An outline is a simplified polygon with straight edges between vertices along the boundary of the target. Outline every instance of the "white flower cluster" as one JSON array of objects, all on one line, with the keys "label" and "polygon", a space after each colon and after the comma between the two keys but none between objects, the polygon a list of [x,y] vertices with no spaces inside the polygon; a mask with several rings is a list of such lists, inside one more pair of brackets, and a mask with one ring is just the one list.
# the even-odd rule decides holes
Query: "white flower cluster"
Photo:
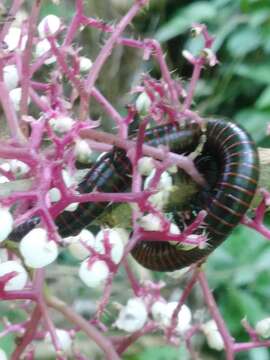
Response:
[{"label": "white flower cluster", "polygon": [[[103,286],[108,278],[110,270],[109,266],[106,262],[107,258],[102,259],[98,259],[98,255],[107,255],[109,260],[113,262],[115,265],[119,264],[124,252],[124,243],[127,239],[128,235],[126,231],[122,229],[110,229],[102,230],[95,236],[88,230],[84,229],[76,236],[65,238],[65,240],[68,245],[69,250],[74,257],[82,261],[79,271],[79,276],[85,285],[92,288]],[[106,245],[106,239],[108,239],[108,243]]]},{"label": "white flower cluster", "polygon": [[[175,301],[169,302],[156,301],[152,306],[151,311],[154,320],[164,329],[169,328],[172,322],[172,317],[175,310],[179,303]],[[183,304],[178,314],[177,319],[177,324],[175,330],[179,335],[183,334],[189,329],[192,317],[189,307]]]},{"label": "white flower cluster", "polygon": [[[142,298],[137,297],[129,299],[126,305],[122,307],[114,324],[117,328],[131,333],[139,330],[143,328],[147,322],[148,318],[148,312],[146,304]],[[174,311],[179,303],[175,302],[169,302],[155,301],[150,310],[154,321],[163,329],[165,330],[171,326],[172,318]],[[176,329],[177,334],[182,335],[189,329],[192,317],[190,309],[184,304],[178,314]]]},{"label": "white flower cluster", "polygon": [[220,351],[224,349],[224,342],[222,337],[219,331],[218,330],[216,322],[213,320],[211,320],[206,323],[202,325],[202,330],[204,333],[206,337],[207,343],[210,348],[215,350]]}]

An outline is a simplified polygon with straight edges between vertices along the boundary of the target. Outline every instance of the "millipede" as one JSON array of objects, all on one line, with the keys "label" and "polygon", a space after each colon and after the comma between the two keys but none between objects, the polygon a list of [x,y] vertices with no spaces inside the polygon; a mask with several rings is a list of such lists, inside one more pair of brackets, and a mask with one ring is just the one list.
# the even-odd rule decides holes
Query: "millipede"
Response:
[{"label": "millipede", "polygon": [[[197,122],[188,119],[182,123],[171,123],[154,127],[145,132],[145,143],[152,146],[167,145],[171,152],[189,154],[196,149],[204,132],[205,137],[205,141],[201,152],[195,160],[195,165],[208,181],[208,187],[200,190],[197,196],[200,200],[199,207],[207,212],[203,225],[203,230],[207,237],[207,243],[204,248],[194,247],[188,250],[180,245],[174,245],[166,241],[155,241],[147,240],[139,241],[131,251],[132,256],[143,266],[154,271],[173,271],[203,260],[218,246],[224,241],[239,222],[249,208],[257,188],[259,173],[259,162],[256,146],[247,132],[234,123],[221,120],[207,120],[205,132],[203,131]],[[127,190],[131,183],[131,164],[124,150],[115,147],[94,164],[78,187],[79,193],[87,193],[92,191],[109,192],[122,192]],[[89,224],[106,209],[109,203],[81,203],[74,212],[63,211],[55,220],[61,236],[74,235]],[[39,222],[39,218],[35,217],[15,228],[11,234],[9,239],[18,241]]]}]

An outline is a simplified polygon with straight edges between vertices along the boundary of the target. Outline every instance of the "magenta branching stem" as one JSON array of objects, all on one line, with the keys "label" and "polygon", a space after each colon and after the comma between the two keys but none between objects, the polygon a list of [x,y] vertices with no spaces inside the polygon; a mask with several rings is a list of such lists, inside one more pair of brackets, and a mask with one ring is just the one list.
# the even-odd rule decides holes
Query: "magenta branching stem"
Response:
[{"label": "magenta branching stem", "polygon": [[[18,48],[10,51],[3,42],[12,24],[12,19],[22,7],[24,0],[13,0],[9,10],[10,18],[2,25],[0,35],[1,50],[0,69],[0,100],[10,135],[10,140],[0,141],[0,158],[5,159],[9,168],[0,168],[0,174],[12,181],[20,177],[32,184],[28,191],[19,189],[0,199],[1,207],[17,207],[12,213],[15,227],[37,215],[40,220],[39,226],[47,230],[48,238],[56,243],[64,251],[63,246],[73,244],[77,237],[62,239],[53,220],[72,203],[132,203],[132,229],[127,229],[131,234],[128,242],[123,246],[119,264],[113,261],[114,244],[110,242],[109,230],[104,230],[104,252],[80,239],[79,243],[89,254],[80,264],[86,263],[89,268],[99,260],[108,270],[108,276],[104,281],[105,287],[95,315],[88,322],[61,300],[53,296],[47,287],[44,268],[28,271],[22,251],[18,253],[22,245],[15,246],[11,241],[1,243],[3,250],[7,242],[8,260],[18,261],[28,277],[26,284],[21,290],[5,290],[19,274],[16,269],[0,276],[0,298],[4,301],[19,300],[26,317],[24,321],[13,323],[4,320],[4,328],[0,336],[12,333],[20,339],[11,356],[11,360],[35,359],[35,341],[44,339],[47,333],[51,338],[57,360],[64,360],[66,356],[61,346],[61,340],[49,309],[59,312],[69,323],[71,327],[66,331],[73,340],[77,332],[81,331],[102,350],[107,360],[120,360],[120,355],[131,345],[146,334],[162,332],[167,343],[178,344],[180,340],[177,327],[182,308],[186,304],[195,284],[200,286],[207,307],[223,340],[227,360],[233,360],[236,353],[259,347],[270,347],[270,340],[262,340],[246,319],[241,322],[251,341],[240,343],[234,342],[219,310],[200,264],[192,266],[187,270],[192,273],[183,290],[168,326],[160,324],[152,312],[155,302],[165,306],[169,303],[161,294],[166,283],[156,282],[139,282],[127,257],[138,241],[173,241],[200,247],[207,245],[205,235],[196,231],[204,225],[206,211],[200,211],[195,219],[178,236],[170,232],[171,221],[165,213],[153,205],[150,197],[158,192],[161,177],[168,168],[175,165],[182,169],[200,185],[205,186],[205,181],[195,166],[191,157],[170,152],[166,147],[157,147],[144,144],[145,131],[149,123],[162,124],[192,120],[203,126],[204,121],[199,114],[191,110],[197,83],[205,66],[214,66],[218,61],[212,49],[214,39],[203,24],[195,24],[192,31],[195,36],[202,35],[204,43],[203,50],[196,56],[184,50],[183,55],[193,67],[192,75],[186,93],[182,83],[172,77],[160,44],[154,39],[137,40],[122,35],[138,12],[147,4],[149,0],[134,0],[130,9],[115,26],[106,23],[102,20],[86,16],[82,0],[75,0],[75,14],[69,25],[62,24],[55,33],[50,31],[49,20],[45,28],[46,38],[50,48],[40,56],[33,57],[34,46],[42,40],[36,31],[42,1],[34,0],[29,17],[21,26],[22,30]],[[142,74],[140,84],[136,84],[130,93],[144,95],[148,102],[146,114],[142,115],[136,102],[128,105],[126,115],[106,98],[98,88],[97,81],[102,74],[102,69],[116,46],[129,47],[140,51],[145,62],[152,56],[160,69],[160,79],[155,79],[149,74]],[[96,191],[80,194],[76,191],[77,184],[67,185],[63,172],[69,173],[71,177],[76,175],[76,147],[79,143],[84,148],[90,145],[87,156],[92,156],[92,151],[109,151],[115,146],[125,150],[132,166],[132,183],[130,192],[106,192]],[[125,270],[126,278],[132,291],[125,294],[141,305],[145,317],[140,327],[130,335],[105,337],[109,326],[103,324],[101,316],[109,303],[114,284],[113,279],[122,265]],[[77,43],[78,33],[83,25],[108,34],[109,38],[101,49],[84,79],[80,61],[81,46]],[[270,195],[266,190],[262,190],[263,199],[254,212],[254,218],[243,217],[242,223],[260,233],[270,240],[270,231],[263,223],[266,210],[270,203]],[[22,93],[19,113],[4,78],[4,67],[14,64],[19,74],[19,85]],[[93,98],[117,127],[117,136],[98,129],[100,121],[91,119],[90,102]],[[155,170],[148,189],[143,190],[143,178],[139,170],[139,162],[143,156],[151,156]],[[204,331],[203,324],[194,320],[182,338],[192,358],[197,358],[191,340],[198,332]],[[160,231],[147,231],[140,226],[139,219],[147,213],[160,221]],[[10,160],[18,160],[29,167],[22,175],[12,170]],[[140,117],[139,130],[136,137],[129,139],[129,124]],[[60,192],[60,200],[53,200],[50,195],[52,187]],[[73,352],[74,359],[83,360],[87,359],[79,349]],[[40,80],[39,74],[45,67],[47,80]],[[28,37],[24,51],[20,48],[23,36]],[[29,99],[35,108],[34,115],[30,114]],[[21,128],[25,126],[32,129],[24,135]],[[57,61],[47,66],[50,59]],[[0,260],[0,268],[5,261]]]},{"label": "magenta branching stem", "polygon": [[[85,82],[85,88],[87,92],[90,96],[101,69],[111,53],[114,45],[117,41],[122,33],[139,11],[147,2],[149,0],[136,0],[135,2],[128,12],[120,21],[115,28],[114,32],[104,45],[97,57],[91,69]],[[89,105],[82,102],[81,104],[80,119],[86,119],[89,111]]]},{"label": "magenta branching stem", "polygon": [[211,290],[208,285],[208,283],[205,275],[203,271],[199,271],[198,274],[198,281],[201,287],[204,297],[204,299],[209,310],[211,314],[217,325],[219,331],[223,339],[225,348],[226,350],[226,360],[233,360],[234,358],[234,349],[233,351],[234,340],[231,336],[223,319],[222,315],[221,315],[217,306]]}]

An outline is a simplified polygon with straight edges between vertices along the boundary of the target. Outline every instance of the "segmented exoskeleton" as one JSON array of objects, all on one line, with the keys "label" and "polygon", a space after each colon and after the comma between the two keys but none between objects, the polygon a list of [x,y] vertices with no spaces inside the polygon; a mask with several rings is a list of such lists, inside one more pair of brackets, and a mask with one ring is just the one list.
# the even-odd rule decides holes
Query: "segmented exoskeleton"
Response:
[{"label": "segmented exoskeleton", "polygon": [[[216,175],[210,179],[208,190],[202,189],[198,196],[202,198],[201,208],[207,210],[207,215],[204,221],[204,230],[208,237],[207,246],[203,249],[195,248],[187,250],[165,241],[160,242],[154,241],[142,241],[137,244],[132,251],[133,257],[143,266],[155,271],[171,271],[182,268],[203,259],[219,245],[239,222],[249,207],[256,190],[259,174],[259,166],[258,157],[255,145],[247,133],[241,128],[235,124],[219,120],[208,120],[206,127],[206,140],[201,154],[197,160],[197,167],[201,170],[202,159],[207,159],[216,164]],[[114,149],[102,157],[91,169],[78,187],[79,192],[86,193],[95,190],[105,192],[122,192],[127,190],[131,183],[131,164],[124,151],[119,149]],[[202,134],[200,126],[195,121],[187,121],[182,124],[172,123],[155,127],[145,132],[145,143],[153,146],[168,145],[171,151],[178,153],[190,153],[197,147]],[[81,203],[75,212],[65,211],[57,217],[55,221],[58,226],[60,235],[65,236],[76,234],[102,213],[108,205],[107,203]],[[34,218],[21,225],[14,230],[9,238],[17,240],[37,224],[38,218]],[[205,169],[206,176],[209,169]]]}]

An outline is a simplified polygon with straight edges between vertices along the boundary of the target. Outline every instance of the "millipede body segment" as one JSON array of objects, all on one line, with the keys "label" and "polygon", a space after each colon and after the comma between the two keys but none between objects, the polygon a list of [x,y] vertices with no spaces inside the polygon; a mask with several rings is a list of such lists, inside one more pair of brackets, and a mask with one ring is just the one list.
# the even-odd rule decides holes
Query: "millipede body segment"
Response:
[{"label": "millipede body segment", "polygon": [[[200,207],[208,212],[204,220],[203,229],[199,229],[198,233],[203,231],[207,236],[208,240],[205,248],[201,249],[197,247],[187,250],[180,245],[173,245],[166,241],[157,241],[145,240],[138,242],[131,252],[133,256],[141,265],[152,270],[161,271],[171,271],[185,267],[203,259],[216,248],[219,244],[223,242],[233,229],[239,222],[249,207],[256,191],[259,174],[259,164],[257,150],[250,136],[240,127],[233,123],[220,120],[208,120],[206,125],[205,140],[202,152],[194,162],[209,182],[208,189],[202,189],[198,196],[202,198]],[[86,193],[93,191],[112,192],[123,192],[130,188],[131,180],[131,163],[123,150],[115,148],[95,163],[78,187],[79,192]],[[188,154],[196,149],[200,140],[202,133],[200,126],[194,121],[186,120],[183,124],[172,123],[155,127],[145,132],[145,143],[152,146],[167,145],[172,152]],[[55,221],[58,227],[61,236],[67,236],[76,234],[104,211],[108,203],[81,203],[74,212],[65,211],[57,217]],[[18,240],[36,225],[40,219],[36,217],[17,227],[9,237],[13,240]],[[209,171],[212,167],[212,163],[216,165],[214,177]],[[201,165],[206,162],[206,168]]]}]

